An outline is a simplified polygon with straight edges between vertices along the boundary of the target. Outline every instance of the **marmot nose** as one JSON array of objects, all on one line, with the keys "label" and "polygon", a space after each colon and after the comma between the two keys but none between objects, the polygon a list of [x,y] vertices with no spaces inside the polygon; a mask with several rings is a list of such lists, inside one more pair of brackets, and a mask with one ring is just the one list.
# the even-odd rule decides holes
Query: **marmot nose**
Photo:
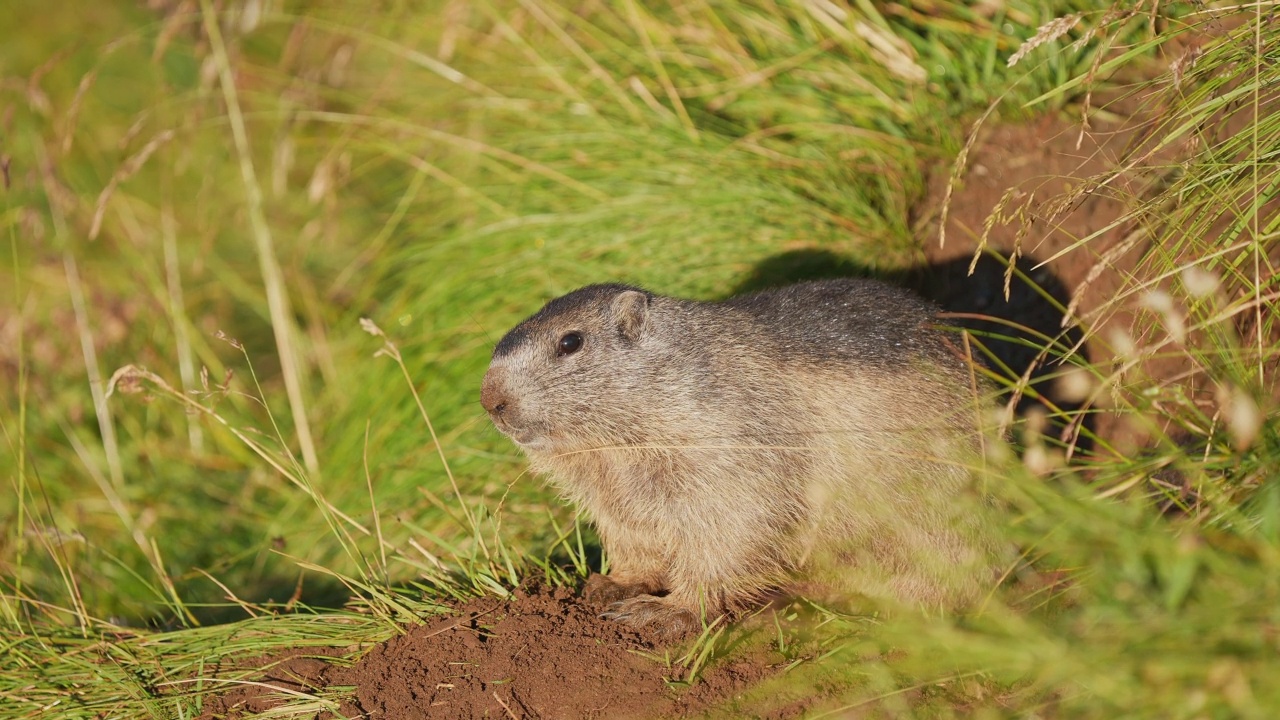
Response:
[{"label": "marmot nose", "polygon": [[499,387],[499,383],[494,380],[492,374],[487,374],[482,382],[481,395],[481,404],[491,416],[501,416],[507,408],[508,402],[506,395]]}]

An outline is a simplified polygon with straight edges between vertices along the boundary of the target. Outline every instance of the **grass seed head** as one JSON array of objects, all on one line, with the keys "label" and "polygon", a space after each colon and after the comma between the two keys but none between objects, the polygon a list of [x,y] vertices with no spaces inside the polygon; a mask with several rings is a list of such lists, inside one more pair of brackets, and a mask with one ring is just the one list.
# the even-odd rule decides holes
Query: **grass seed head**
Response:
[{"label": "grass seed head", "polygon": [[1258,404],[1251,395],[1242,388],[1233,384],[1219,383],[1216,389],[1217,400],[1222,409],[1222,413],[1233,445],[1236,449],[1242,451],[1251,447],[1256,440],[1262,427],[1264,416]]},{"label": "grass seed head", "polygon": [[1141,306],[1160,315],[1167,332],[1180,344],[1185,342],[1187,333],[1186,322],[1173,297],[1166,290],[1157,289],[1145,293],[1139,301]]},{"label": "grass seed head", "polygon": [[1063,400],[1070,402],[1081,402],[1088,398],[1097,386],[1096,380],[1092,374],[1084,368],[1073,366],[1065,371],[1056,381],[1056,390]]},{"label": "grass seed head", "polygon": [[1195,298],[1204,298],[1216,292],[1221,284],[1217,275],[1196,265],[1191,265],[1184,268],[1181,273],[1182,284],[1188,294]]},{"label": "grass seed head", "polygon": [[1009,59],[1007,65],[1009,67],[1014,67],[1029,53],[1044,44],[1055,41],[1065,35],[1078,24],[1082,16],[1079,12],[1052,20],[1040,26],[1034,36],[1025,41]]}]

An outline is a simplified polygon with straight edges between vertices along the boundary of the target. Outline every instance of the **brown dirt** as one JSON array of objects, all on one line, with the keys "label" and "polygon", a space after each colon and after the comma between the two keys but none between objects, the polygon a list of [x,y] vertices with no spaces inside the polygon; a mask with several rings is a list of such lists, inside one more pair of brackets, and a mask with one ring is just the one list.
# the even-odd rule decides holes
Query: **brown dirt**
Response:
[{"label": "brown dirt", "polygon": [[[779,671],[763,656],[740,657],[713,664],[692,687],[678,691],[667,683],[682,680],[683,668],[670,667],[640,653],[663,654],[655,638],[597,616],[601,609],[578,599],[570,589],[558,588],[518,590],[511,599],[485,597],[460,605],[453,613],[433,618],[365,651],[349,668],[329,661],[339,651],[296,651],[256,662],[265,669],[258,685],[243,685],[206,701],[201,719],[238,718],[279,706],[280,690],[314,692],[332,686],[354,686],[354,697],[339,707],[343,716],[416,720],[486,718],[681,718],[710,708]],[[782,720],[804,711],[798,707],[796,712],[772,716]]]},{"label": "brown dirt", "polygon": [[[1173,387],[1211,415],[1218,400],[1200,362],[1187,349],[1198,343],[1198,333],[1191,332],[1186,343],[1169,343],[1168,335],[1141,304],[1147,289],[1162,288],[1181,298],[1177,277],[1160,279],[1169,267],[1194,261],[1185,251],[1167,248],[1123,216],[1161,188],[1161,175],[1197,149],[1190,139],[1155,151],[1160,138],[1150,136],[1160,108],[1151,98],[1132,97],[1111,104],[1109,120],[1094,119],[1087,129],[1079,118],[1048,115],[1028,124],[991,126],[980,130],[948,207],[945,245],[939,246],[939,227],[950,167],[932,176],[928,196],[919,209],[929,279],[917,288],[949,309],[1008,318],[1052,335],[1060,331],[1062,314],[1051,309],[1015,278],[1009,300],[1003,298],[1002,266],[996,262],[983,262],[973,278],[960,278],[955,271],[965,270],[986,231],[986,246],[1006,256],[1017,255],[1016,265],[1069,306],[1071,322],[1083,329],[1072,340],[1087,339],[1081,350],[1094,363],[1112,362],[1123,349],[1115,338],[1127,338],[1137,348],[1162,348],[1160,352],[1146,351],[1130,392]],[[1106,412],[1111,398],[1104,392],[1093,399],[1092,429],[1118,453],[1141,452],[1149,442],[1146,431],[1128,424],[1132,416]],[[1250,121],[1250,113],[1236,112],[1205,128],[1209,143],[1237,132]],[[1232,213],[1227,212],[1206,232],[1210,238],[1221,233]],[[1280,212],[1280,202],[1273,202],[1262,214]],[[1247,323],[1236,329],[1243,338],[1252,335]],[[930,288],[929,282],[950,288]]]},{"label": "brown dirt", "polygon": [[[1135,324],[1141,315],[1136,298],[1115,302],[1149,272],[1141,263],[1151,244],[1133,242],[1134,225],[1120,221],[1132,202],[1149,194],[1149,178],[1135,172],[1113,178],[1108,186],[1094,187],[1089,183],[1117,167],[1142,142],[1140,118],[1111,123],[1096,120],[1084,131],[1080,120],[1051,115],[1026,125],[997,125],[980,131],[948,207],[945,245],[939,245],[939,214],[950,177],[941,172],[930,179],[925,250],[931,268],[966,269],[985,232],[987,247],[1007,257],[1017,255],[1016,265],[1071,309],[1071,324],[1083,321],[1084,334],[1077,330],[1071,342],[1087,339],[1079,351],[1093,362],[1109,360],[1115,352],[1108,342],[1118,330],[1142,344],[1146,325]],[[997,262],[985,262],[971,282],[959,284],[961,293],[982,295],[978,302],[960,299],[960,311],[984,313],[1024,323],[1051,336],[1061,331],[1062,312],[1047,310],[1029,286],[1014,279],[1010,300],[1003,299],[1003,267]],[[1095,432],[1117,450],[1132,453],[1144,441],[1116,415],[1104,412],[1089,416]],[[1154,384],[1193,373],[1185,358],[1165,357],[1145,363],[1142,371]],[[955,308],[952,298],[939,297],[944,307]],[[1052,397],[1056,391],[1052,386],[1039,388]]]},{"label": "brown dirt", "polygon": [[[1119,245],[1131,228],[1117,222],[1127,210],[1125,202],[1106,191],[1084,193],[1064,212],[1058,203],[1086,180],[1112,170],[1135,136],[1131,128],[1095,124],[1093,131],[1081,133],[1080,121],[1047,115],[1028,125],[998,125],[979,133],[963,175],[956,187],[948,208],[945,245],[939,245],[936,219],[930,226],[925,251],[930,266],[966,270],[995,208],[1002,207],[986,235],[987,246],[1007,257],[1019,253],[1015,264],[1039,284],[1052,286],[1063,305],[1074,304],[1073,319],[1092,318],[1124,288],[1138,254],[1131,252],[1108,258],[1105,253]],[[950,297],[938,298],[947,309],[1001,316],[1053,336],[1061,331],[1062,314],[1035,300],[1033,288],[1014,280],[1008,301],[1003,298],[1004,269],[999,262],[985,262],[971,283],[953,282],[964,293],[982,296],[975,301]],[[929,206],[939,212],[950,177],[939,174],[931,178]],[[1119,431],[1105,414],[1094,430],[1113,441]],[[1107,322],[1089,323],[1091,337],[1105,337]],[[1096,362],[1099,349],[1096,339],[1080,350]],[[1114,318],[1126,328],[1132,317]],[[1100,235],[1087,242],[1080,241],[1100,231]]]}]

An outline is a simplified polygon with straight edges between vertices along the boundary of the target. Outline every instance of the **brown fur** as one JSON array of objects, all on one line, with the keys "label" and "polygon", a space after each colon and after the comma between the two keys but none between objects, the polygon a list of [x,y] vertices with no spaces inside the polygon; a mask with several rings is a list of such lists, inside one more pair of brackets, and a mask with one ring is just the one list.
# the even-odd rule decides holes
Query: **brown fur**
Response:
[{"label": "brown fur", "polygon": [[[814,585],[929,606],[950,606],[973,599],[990,573],[991,534],[977,503],[966,502],[978,445],[968,368],[931,324],[934,308],[908,292],[866,279],[801,284],[712,304],[668,298],[624,286],[591,286],[555,300],[502,338],[482,385],[482,403],[500,429],[523,447],[534,470],[548,475],[566,496],[593,517],[612,564],[610,574],[591,578],[587,593],[611,603],[608,617],[676,632],[693,629],[702,610],[714,615],[747,605],[801,577]],[[581,347],[565,354],[559,342],[572,332],[582,337]]]}]

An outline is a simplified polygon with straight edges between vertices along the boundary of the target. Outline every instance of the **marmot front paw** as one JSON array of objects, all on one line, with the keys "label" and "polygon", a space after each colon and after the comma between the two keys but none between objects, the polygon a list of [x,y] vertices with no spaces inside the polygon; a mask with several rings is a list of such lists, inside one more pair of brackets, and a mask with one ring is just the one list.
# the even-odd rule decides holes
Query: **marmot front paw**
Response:
[{"label": "marmot front paw", "polygon": [[677,639],[693,633],[700,629],[700,624],[694,614],[688,610],[674,606],[667,599],[649,595],[641,595],[612,603],[607,611],[602,613],[601,617],[654,631],[668,639]]}]

